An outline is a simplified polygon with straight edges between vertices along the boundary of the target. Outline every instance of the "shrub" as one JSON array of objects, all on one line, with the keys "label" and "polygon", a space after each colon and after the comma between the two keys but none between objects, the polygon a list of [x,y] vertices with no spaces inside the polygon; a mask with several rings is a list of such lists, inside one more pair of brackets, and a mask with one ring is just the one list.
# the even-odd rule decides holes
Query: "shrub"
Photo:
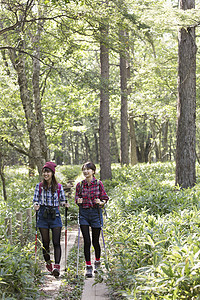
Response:
[{"label": "shrub", "polygon": [[194,188],[185,190],[175,190],[174,185],[174,164],[166,163],[158,163],[150,165],[143,164],[132,167],[121,167],[113,171],[113,181],[119,181],[118,185],[111,187],[108,193],[111,198],[107,210],[109,217],[106,223],[105,237],[109,254],[109,260],[110,268],[107,281],[113,289],[114,294],[130,299],[196,299],[200,293],[200,254],[199,250],[200,228],[200,223],[199,202],[198,202],[200,190],[198,183]]},{"label": "shrub", "polygon": [[33,250],[30,245],[25,248],[22,248],[18,246],[14,246],[9,244],[3,244],[0,248],[0,293],[1,299],[35,299],[39,295],[37,291],[37,281],[40,276],[40,273],[36,266],[33,262]]},{"label": "shrub", "polygon": [[74,165],[76,166],[65,166],[59,167],[60,172],[62,173],[65,178],[65,182],[69,181],[70,180],[75,180],[76,178],[79,174],[81,169],[80,166],[76,165],[78,166]]}]

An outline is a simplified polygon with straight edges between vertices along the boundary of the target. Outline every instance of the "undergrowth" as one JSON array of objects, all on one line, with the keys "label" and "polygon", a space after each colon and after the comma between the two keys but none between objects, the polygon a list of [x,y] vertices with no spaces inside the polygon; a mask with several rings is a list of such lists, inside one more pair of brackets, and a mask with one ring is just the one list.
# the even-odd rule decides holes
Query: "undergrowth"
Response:
[{"label": "undergrowth", "polygon": [[[139,164],[133,167],[129,166],[123,167],[113,164],[112,171],[113,180],[104,180],[105,189],[110,197],[107,207],[107,216],[104,220],[104,232],[109,268],[105,279],[110,288],[112,299],[138,299],[151,300],[200,299],[200,253],[199,249],[200,239],[200,218],[199,205],[200,185],[199,180],[192,189],[180,190],[174,187],[175,169],[175,163],[167,163]],[[31,241],[27,237],[21,245],[17,237],[13,237],[14,244],[10,245],[5,235],[5,217],[13,215],[13,222],[15,226],[15,211],[23,212],[27,208],[32,207],[33,192],[38,178],[28,178],[27,170],[19,172],[17,168],[6,174],[8,199],[6,203],[1,197],[0,206],[1,219],[0,224],[1,253],[0,258],[0,298],[5,299],[34,299],[38,297],[37,287],[41,277],[40,271],[34,263],[34,223],[30,235]],[[64,280],[59,299],[80,299],[82,291],[84,269],[83,254],[80,251],[79,278],[76,278],[76,257],[77,246],[75,245],[69,255],[66,275]],[[66,174],[77,174],[78,168],[74,171],[61,167],[60,174],[61,180],[64,184]],[[72,215],[68,219],[74,221],[77,216],[77,208],[72,197],[70,201]],[[17,234],[14,229],[13,234]]]},{"label": "undergrowth", "polygon": [[107,210],[108,216],[106,228],[106,238],[109,255],[110,270],[108,273],[107,282],[111,287],[113,291],[113,295],[117,295],[122,298],[131,299],[191,299],[199,299],[200,291],[200,253],[199,249],[200,231],[199,192],[200,194],[199,182],[193,189],[181,190],[175,189],[174,184],[174,164],[170,163],[156,163],[151,165],[145,164],[138,165],[134,167],[119,167],[113,170],[113,180],[104,184],[108,193],[111,198]]},{"label": "undergrowth", "polygon": [[81,246],[79,250],[78,273],[78,277],[77,274],[77,249],[78,251],[77,244],[77,240],[76,242],[70,251],[70,252],[67,259],[67,268],[63,282],[61,288],[59,295],[56,300],[69,299],[76,300],[81,299],[82,292],[84,283],[85,262],[84,260],[83,247]]}]

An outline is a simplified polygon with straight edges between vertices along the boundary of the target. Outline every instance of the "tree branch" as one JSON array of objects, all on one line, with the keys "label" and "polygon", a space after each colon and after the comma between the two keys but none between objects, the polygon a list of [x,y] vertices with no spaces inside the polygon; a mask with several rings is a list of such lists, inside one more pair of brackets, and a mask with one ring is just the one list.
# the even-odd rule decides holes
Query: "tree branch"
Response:
[{"label": "tree branch", "polygon": [[3,138],[0,139],[5,142],[18,152],[27,156],[29,156],[29,152],[15,145],[15,144],[8,140]]}]

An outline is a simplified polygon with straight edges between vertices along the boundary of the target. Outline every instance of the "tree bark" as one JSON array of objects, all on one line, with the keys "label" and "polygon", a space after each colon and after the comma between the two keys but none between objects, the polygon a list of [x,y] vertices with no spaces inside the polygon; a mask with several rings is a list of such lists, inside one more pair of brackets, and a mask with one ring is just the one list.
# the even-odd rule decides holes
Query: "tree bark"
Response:
[{"label": "tree bark", "polygon": [[[30,29],[29,36],[32,40],[35,51],[34,56],[33,54],[32,68],[30,66],[30,61],[24,53],[26,52],[26,37],[27,33],[22,20],[26,19],[27,10],[19,10],[19,17],[20,22],[15,32],[18,37],[17,50],[10,48],[9,53],[10,59],[16,71],[18,79],[18,83],[20,91],[20,96],[24,111],[28,130],[30,143],[29,144],[29,153],[28,153],[30,165],[29,164],[30,169],[36,165],[40,174],[45,161],[49,158],[49,154],[47,144],[47,140],[45,134],[44,123],[42,114],[40,92],[40,65],[39,61],[40,55],[40,38],[42,25],[40,20],[36,25],[36,31]],[[9,45],[13,42],[8,35],[4,34],[4,39],[7,45]],[[32,70],[32,83],[29,78],[30,69]],[[28,11],[29,6],[26,6]],[[31,3],[27,4],[31,6]],[[1,27],[4,25],[1,23]]]},{"label": "tree bark", "polygon": [[97,134],[98,133],[94,132],[94,136],[95,146],[95,163],[98,163],[99,161],[99,150],[98,139]]},{"label": "tree bark", "polygon": [[162,156],[161,158],[162,162],[167,161],[168,161],[168,134],[169,121],[168,120],[164,122],[162,126],[162,150],[163,148],[162,152]]},{"label": "tree bark", "polygon": [[37,124],[37,120],[35,115],[33,111],[33,103],[31,99],[30,93],[28,88],[28,84],[25,69],[26,71],[25,62],[25,58],[22,53],[17,56],[17,55],[15,51],[11,51],[11,59],[12,61],[18,76],[18,82],[20,90],[20,95],[25,114],[28,132],[29,132],[30,148],[29,156],[31,157],[31,162],[33,159],[38,168],[38,172],[40,173],[45,161],[45,159],[42,154],[40,142],[39,132]]},{"label": "tree bark", "polygon": [[146,118],[147,120],[146,113],[143,118],[143,122],[142,120],[139,125],[136,121],[135,123],[136,133],[138,128],[139,134],[138,132],[137,139],[138,144],[137,147],[137,157],[139,162],[145,162],[145,144],[147,136],[147,131]]},{"label": "tree bark", "polygon": [[74,157],[73,164],[78,165],[79,163],[79,159],[80,155],[79,152],[79,148],[80,144],[83,144],[79,142],[81,141],[80,140],[81,134],[80,136],[79,132],[76,132],[75,134],[74,153]]},{"label": "tree bark", "polygon": [[101,76],[100,99],[100,105],[99,128],[99,136],[100,158],[100,176],[101,180],[107,179],[111,179],[112,176],[111,171],[111,162],[110,147],[110,143],[109,132],[110,134],[109,125],[110,121],[109,110],[109,51],[106,45],[105,46],[105,41],[108,37],[108,26],[103,24],[100,27],[101,38],[100,43],[100,54]]},{"label": "tree bark", "polygon": [[86,134],[84,132],[84,137],[85,149],[85,153],[86,161],[92,160],[91,159],[91,151],[90,147],[89,140]]},{"label": "tree bark", "polygon": [[111,127],[111,161],[115,163],[120,163],[120,159],[119,150],[116,134],[116,131],[114,125],[113,119],[111,117],[111,123],[110,121]]},{"label": "tree bark", "polygon": [[44,157],[45,161],[49,161],[49,153],[47,144],[47,140],[45,132],[44,120],[43,117],[41,104],[40,89],[40,45],[41,29],[44,22],[45,21],[39,21],[37,25],[37,31],[33,39],[33,45],[35,49],[35,51],[33,61],[33,74],[32,79],[33,89],[33,93],[35,108],[35,112],[37,121],[37,125],[39,134],[42,156]]},{"label": "tree bark", "polygon": [[127,98],[128,94],[127,83],[127,57],[126,59],[127,53],[127,48],[126,50],[128,38],[125,30],[120,30],[119,35],[120,40],[121,44],[120,51],[120,73],[121,93],[121,162],[122,166],[124,164],[128,165],[129,163],[129,153],[128,122],[128,117]]},{"label": "tree bark", "polygon": [[138,163],[137,154],[137,148],[136,137],[135,132],[134,119],[131,115],[129,119],[130,134],[131,150],[131,165],[136,165]]},{"label": "tree bark", "polygon": [[[196,51],[197,51],[195,39],[195,27],[189,27],[187,28],[180,28],[178,36],[178,90],[177,113],[177,131],[176,154],[176,177],[175,184],[183,188],[193,187],[196,181],[196,171],[195,166],[196,158],[195,154],[196,138]],[[184,10],[195,8],[195,0],[180,0],[180,8]]]},{"label": "tree bark", "polygon": [[4,159],[2,154],[0,151],[0,175],[2,183],[3,191],[3,195],[5,203],[7,200],[6,186],[6,182],[4,172]]}]

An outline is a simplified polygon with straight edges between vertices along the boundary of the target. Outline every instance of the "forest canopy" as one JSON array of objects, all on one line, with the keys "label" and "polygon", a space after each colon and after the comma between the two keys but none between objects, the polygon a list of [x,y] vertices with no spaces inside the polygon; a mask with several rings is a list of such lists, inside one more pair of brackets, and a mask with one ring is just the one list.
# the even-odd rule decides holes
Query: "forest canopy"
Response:
[{"label": "forest canopy", "polygon": [[[45,160],[53,159],[59,164],[78,164],[89,159],[99,163],[102,140],[109,134],[109,148],[110,162],[130,163],[175,160],[176,150],[176,121],[178,50],[178,28],[195,28],[197,49],[199,44],[199,0],[195,4],[195,8],[181,10],[177,1],[85,1],[11,1],[3,0],[1,4],[1,26],[0,31],[1,47],[0,71],[1,81],[1,122],[0,130],[1,142],[1,158],[9,164],[26,163],[32,168],[36,167],[40,168]],[[197,134],[199,129],[199,106],[198,102],[199,92],[199,54],[197,50],[196,80],[196,94],[197,100],[196,117]],[[101,117],[105,112],[103,106],[108,100],[110,104],[106,108],[105,122],[107,131],[102,133]],[[199,140],[197,135],[196,148],[197,158],[199,154]],[[107,77],[103,77],[105,73],[104,67],[108,66]],[[107,97],[102,102],[102,92]],[[102,56],[107,51],[107,58]]]}]

